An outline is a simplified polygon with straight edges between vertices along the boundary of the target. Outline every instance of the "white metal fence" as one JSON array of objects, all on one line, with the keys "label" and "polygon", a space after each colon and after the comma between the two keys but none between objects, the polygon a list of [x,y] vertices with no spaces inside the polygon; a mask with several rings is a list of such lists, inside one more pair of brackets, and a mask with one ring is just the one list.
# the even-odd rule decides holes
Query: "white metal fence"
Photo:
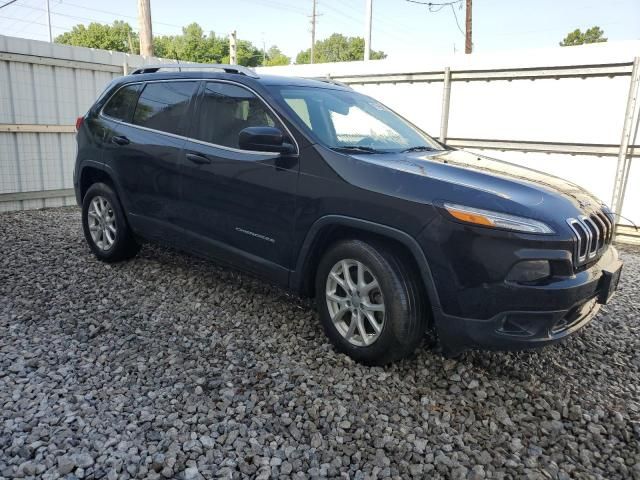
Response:
[{"label": "white metal fence", "polygon": [[0,35],[0,211],[59,206],[74,203],[72,177],[76,149],[74,120],[88,109],[102,90],[114,77],[122,75],[128,68],[149,63],[157,63],[161,59],[146,59],[140,56],[78,47],[73,47]]},{"label": "white metal fence", "polygon": [[[359,62],[259,68],[262,73],[315,77],[332,77],[381,100],[427,131],[453,145],[482,150],[489,155],[557,175],[584,186],[608,203],[613,199],[616,178],[626,182],[627,187],[621,214],[640,225],[640,146],[637,141],[639,101],[630,113],[629,146],[621,152],[625,116],[630,97],[630,86],[634,57],[640,55],[640,42],[622,43],[493,54],[455,55],[408,63],[388,61]],[[70,204],[74,202],[71,186],[75,152],[74,119],[85,112],[108,82],[131,67],[159,61],[134,55],[0,36],[0,211]],[[619,157],[625,161],[621,175]]]}]

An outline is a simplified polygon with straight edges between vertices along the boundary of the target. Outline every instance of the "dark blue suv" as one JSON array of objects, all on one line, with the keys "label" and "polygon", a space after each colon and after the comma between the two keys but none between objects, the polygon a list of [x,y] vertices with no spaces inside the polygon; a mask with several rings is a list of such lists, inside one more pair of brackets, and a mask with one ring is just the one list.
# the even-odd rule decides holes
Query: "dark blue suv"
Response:
[{"label": "dark blue suv", "polygon": [[455,354],[469,348],[518,349],[554,342],[585,326],[616,289],[622,266],[611,243],[614,226],[610,210],[579,186],[543,173],[449,147],[438,142],[376,100],[333,82],[260,75],[238,66],[170,66],[146,67],[112,82],[86,115],[78,119],[78,151],[74,179],[86,240],[97,258],[112,263],[135,255],[142,240],[155,241],[216,260],[263,277],[302,295],[315,296],[324,330],[337,349],[367,364],[383,364],[409,355],[428,331],[434,332],[446,354]]}]

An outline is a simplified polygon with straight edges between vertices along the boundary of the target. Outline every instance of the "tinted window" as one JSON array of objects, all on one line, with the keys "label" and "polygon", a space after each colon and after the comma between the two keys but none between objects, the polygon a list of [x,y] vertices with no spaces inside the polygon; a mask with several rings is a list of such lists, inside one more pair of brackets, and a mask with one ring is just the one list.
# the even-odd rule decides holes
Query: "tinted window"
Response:
[{"label": "tinted window", "polygon": [[170,133],[179,134],[183,133],[190,99],[198,82],[186,81],[184,82],[156,82],[146,84],[140,95],[133,117],[134,124]]},{"label": "tinted window", "polygon": [[136,102],[138,90],[141,85],[137,84],[124,87],[117,91],[104,107],[103,113],[108,116],[120,120],[129,121]]},{"label": "tinted window", "polygon": [[211,143],[229,147],[238,148],[238,138],[240,130],[252,126],[275,126],[276,122],[273,115],[261,100],[247,89],[230,84],[207,82],[198,110],[194,131],[194,138]]}]

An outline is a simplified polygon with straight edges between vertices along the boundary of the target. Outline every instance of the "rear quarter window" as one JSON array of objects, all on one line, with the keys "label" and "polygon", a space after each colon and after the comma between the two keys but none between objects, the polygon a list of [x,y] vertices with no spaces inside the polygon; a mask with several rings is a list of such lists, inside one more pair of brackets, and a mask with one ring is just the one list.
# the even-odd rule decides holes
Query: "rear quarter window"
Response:
[{"label": "rear quarter window", "polygon": [[190,100],[196,89],[197,81],[172,81],[170,82],[156,82],[146,84],[138,100],[133,117],[133,124],[173,134],[182,134],[185,130]]},{"label": "rear quarter window", "polygon": [[107,102],[103,109],[103,114],[112,118],[123,121],[130,121],[135,106],[140,85],[138,84],[121,87]]}]

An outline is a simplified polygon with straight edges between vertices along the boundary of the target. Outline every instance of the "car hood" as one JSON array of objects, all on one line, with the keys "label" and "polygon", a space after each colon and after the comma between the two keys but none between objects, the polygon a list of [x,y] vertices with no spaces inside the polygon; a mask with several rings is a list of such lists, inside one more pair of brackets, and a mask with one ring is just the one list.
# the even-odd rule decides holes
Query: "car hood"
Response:
[{"label": "car hood", "polygon": [[433,152],[418,152],[391,154],[364,154],[352,156],[357,160],[382,167],[389,170],[426,178],[459,189],[482,192],[488,197],[500,198],[528,208],[549,207],[561,197],[579,210],[599,208],[602,202],[578,185],[542,172],[462,150],[449,150]]}]

